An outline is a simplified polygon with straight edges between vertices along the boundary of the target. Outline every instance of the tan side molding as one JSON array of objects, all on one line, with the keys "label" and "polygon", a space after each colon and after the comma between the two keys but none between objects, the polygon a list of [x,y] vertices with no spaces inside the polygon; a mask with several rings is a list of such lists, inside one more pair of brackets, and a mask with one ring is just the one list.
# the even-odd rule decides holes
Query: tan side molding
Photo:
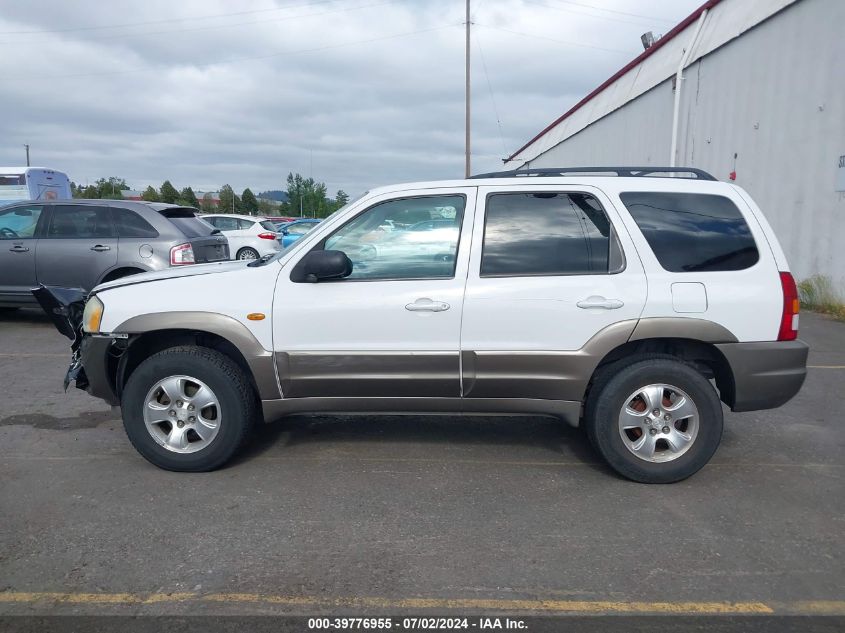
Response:
[{"label": "tan side molding", "polygon": [[265,349],[246,326],[231,317],[215,312],[191,312],[162,312],[145,314],[130,318],[114,329],[115,333],[139,334],[162,330],[191,330],[205,332],[217,335],[233,344],[244,357],[253,375],[261,400],[268,400],[281,398],[272,352]]},{"label": "tan side molding", "polygon": [[679,338],[690,339],[710,343],[734,343],[738,340],[731,332],[724,327],[714,322],[705,319],[678,317],[655,317],[640,319],[630,337],[631,341],[656,338]]}]

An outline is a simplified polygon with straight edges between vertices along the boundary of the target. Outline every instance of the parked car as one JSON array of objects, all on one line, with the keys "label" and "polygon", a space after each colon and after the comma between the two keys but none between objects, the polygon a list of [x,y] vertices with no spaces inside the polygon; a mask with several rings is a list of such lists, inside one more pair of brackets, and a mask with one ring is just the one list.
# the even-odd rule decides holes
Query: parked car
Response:
[{"label": "parked car", "polygon": [[[585,169],[532,169],[453,181],[407,184],[373,190],[269,260],[218,265],[211,275],[190,267],[101,285],[87,298],[43,290],[35,291],[75,344],[68,379],[109,403],[121,405],[125,429],[137,450],[152,463],[174,471],[205,471],[224,465],[245,441],[253,424],[301,412],[436,412],[552,415],[584,428],[597,452],[621,475],[640,482],[675,482],[693,474],[708,462],[719,444],[723,426],[722,402],[736,412],[782,406],[799,391],[806,374],[807,345],[797,339],[799,306],[795,283],[778,241],[762,212],[743,189],[698,170],[669,168],[593,168]],[[381,229],[386,220],[421,216],[446,208],[458,233],[446,228],[438,248],[409,241],[373,255],[371,246],[390,235]]]},{"label": "parked car", "polygon": [[280,242],[285,249],[292,244],[315,227],[322,220],[310,218],[303,218],[285,223],[280,223],[276,226],[280,234]]},{"label": "parked car", "polygon": [[300,218],[289,216],[266,216],[266,218],[274,224],[276,225],[291,222]]},{"label": "parked car", "polygon": [[254,260],[264,256],[274,254],[280,250],[276,225],[266,218],[246,215],[224,214],[209,214],[203,215],[203,219],[223,232],[229,241],[230,249],[233,259],[244,260]]},{"label": "parked car", "polygon": [[228,243],[223,235],[198,217],[196,209],[174,205],[116,200],[70,200],[56,201],[22,202],[0,208],[0,306],[10,308],[36,304],[30,290],[39,284],[90,289],[101,283],[139,273],[193,264],[225,260],[229,258]]}]

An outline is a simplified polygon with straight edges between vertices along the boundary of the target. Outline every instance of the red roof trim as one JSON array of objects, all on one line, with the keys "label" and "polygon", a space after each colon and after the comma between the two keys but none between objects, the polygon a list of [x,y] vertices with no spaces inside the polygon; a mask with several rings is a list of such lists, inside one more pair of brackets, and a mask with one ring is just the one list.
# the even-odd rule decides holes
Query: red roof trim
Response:
[{"label": "red roof trim", "polygon": [[509,162],[544,135],[587,103],[611,84],[647,58],[676,36],[699,17],[703,11],[709,9],[719,3],[722,0],[708,0],[673,28],[660,39],[604,82],[557,119],[550,124],[528,142],[510,156],[505,162]]}]

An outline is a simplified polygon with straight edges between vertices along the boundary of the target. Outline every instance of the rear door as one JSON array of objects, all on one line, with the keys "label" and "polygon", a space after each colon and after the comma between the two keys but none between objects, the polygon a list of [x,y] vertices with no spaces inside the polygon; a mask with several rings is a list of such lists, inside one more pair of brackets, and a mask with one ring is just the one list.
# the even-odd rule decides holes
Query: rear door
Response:
[{"label": "rear door", "polygon": [[108,207],[102,206],[68,204],[51,206],[46,230],[40,240],[36,261],[36,271],[38,282],[50,286],[77,287],[87,289],[92,289],[117,262],[118,242]]},{"label": "rear door", "polygon": [[36,272],[36,249],[38,241],[38,230],[44,206],[36,204],[25,204],[0,209],[0,303],[16,304],[34,302],[29,290],[37,285]]},{"label": "rear door", "polygon": [[223,233],[228,241],[229,249],[229,256],[234,259],[241,248],[247,244],[247,238],[244,237],[244,232],[239,229],[239,222],[238,218],[218,215],[208,218],[209,222]]},{"label": "rear door", "polygon": [[568,400],[568,386],[580,379],[567,364],[567,355],[576,354],[590,339],[616,323],[627,321],[632,328],[644,308],[647,288],[643,267],[619,218],[606,196],[594,187],[523,185],[505,185],[497,187],[480,187],[465,300],[461,336],[463,391],[465,397],[491,398],[508,397]]}]

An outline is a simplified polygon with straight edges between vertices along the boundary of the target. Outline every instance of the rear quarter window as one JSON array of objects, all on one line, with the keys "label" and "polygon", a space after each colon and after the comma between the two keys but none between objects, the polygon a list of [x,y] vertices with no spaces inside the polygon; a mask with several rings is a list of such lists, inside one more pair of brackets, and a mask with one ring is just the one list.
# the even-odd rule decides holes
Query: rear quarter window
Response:
[{"label": "rear quarter window", "polygon": [[128,209],[120,208],[112,208],[113,219],[117,230],[118,237],[129,238],[155,238],[160,235],[151,225],[138,214]]},{"label": "rear quarter window", "polygon": [[215,228],[210,224],[196,215],[193,209],[175,207],[159,211],[160,214],[165,217],[171,222],[188,238],[201,237],[211,235]]},{"label": "rear quarter window", "polygon": [[759,252],[747,222],[738,208],[729,198],[720,195],[665,192],[628,192],[620,194],[620,198],[643,234],[661,266],[669,272],[702,272],[743,270],[756,264],[759,259]]}]

